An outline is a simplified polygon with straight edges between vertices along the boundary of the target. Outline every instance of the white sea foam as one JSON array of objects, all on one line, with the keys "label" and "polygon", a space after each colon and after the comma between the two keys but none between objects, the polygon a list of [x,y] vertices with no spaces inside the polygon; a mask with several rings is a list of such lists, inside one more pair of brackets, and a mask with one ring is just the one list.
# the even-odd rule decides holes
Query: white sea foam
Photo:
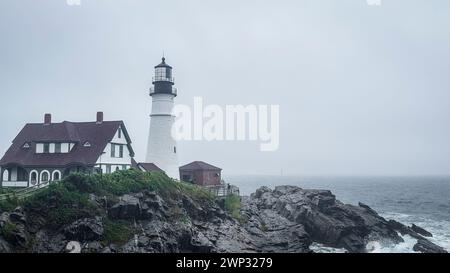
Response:
[{"label": "white sea foam", "polygon": [[328,247],[322,244],[317,243],[313,243],[310,247],[310,249],[316,253],[344,253],[348,252],[344,249],[340,248],[336,248]]},{"label": "white sea foam", "polygon": [[442,220],[434,220],[414,215],[402,214],[404,213],[387,212],[389,213],[383,213],[382,216],[387,219],[393,219],[398,221],[404,224],[409,226],[415,224],[425,229],[433,234],[433,237],[426,238],[432,242],[442,247],[448,251],[450,251],[450,221]]},{"label": "white sea foam", "polygon": [[398,244],[390,243],[385,243],[377,241],[372,241],[367,244],[366,248],[367,252],[372,253],[411,253],[415,251],[413,251],[413,247],[417,242],[418,241],[410,236],[406,235],[402,237],[404,241],[404,242]]}]

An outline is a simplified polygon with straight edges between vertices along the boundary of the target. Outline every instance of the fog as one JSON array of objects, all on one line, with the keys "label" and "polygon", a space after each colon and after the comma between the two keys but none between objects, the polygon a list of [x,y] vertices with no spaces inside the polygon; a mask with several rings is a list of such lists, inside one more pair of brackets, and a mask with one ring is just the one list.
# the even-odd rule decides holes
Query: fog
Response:
[{"label": "fog", "polygon": [[96,111],[104,111],[106,120],[124,120],[132,139],[138,161],[145,158],[151,100],[148,94],[154,67],[160,62],[163,51],[168,63],[173,66],[178,90],[177,103],[192,105],[195,97],[202,97],[205,104],[230,105],[280,105],[280,133],[279,150],[271,152],[261,152],[256,141],[180,141],[178,149],[180,164],[202,160],[223,168],[225,174],[279,174],[282,170],[285,175],[395,175],[450,174],[450,2],[446,0],[421,1],[409,0],[383,0],[381,6],[369,6],[365,0],[344,0],[275,1],[239,0],[215,1],[81,0],[81,6],[68,6],[65,0],[1,0],[0,7],[0,152],[2,156],[18,132],[27,122],[42,122],[44,113],[52,113],[54,121],[94,121]]}]

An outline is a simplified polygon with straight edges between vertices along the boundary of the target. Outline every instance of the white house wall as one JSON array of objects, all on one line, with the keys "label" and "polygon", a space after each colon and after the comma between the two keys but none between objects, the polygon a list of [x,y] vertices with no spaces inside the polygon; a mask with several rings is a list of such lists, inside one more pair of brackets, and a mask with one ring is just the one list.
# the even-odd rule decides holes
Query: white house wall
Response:
[{"label": "white house wall", "polygon": [[[107,173],[107,169],[106,165],[111,165],[111,172],[115,171],[117,167],[121,170],[125,164],[128,170],[131,166],[131,160],[130,151],[128,148],[127,141],[123,132],[120,139],[118,136],[118,132],[117,131],[112,141],[108,143],[102,155],[98,160],[96,164],[101,167],[103,173]],[[124,145],[123,148],[123,158],[113,157],[111,155],[112,144],[120,144]]]}]

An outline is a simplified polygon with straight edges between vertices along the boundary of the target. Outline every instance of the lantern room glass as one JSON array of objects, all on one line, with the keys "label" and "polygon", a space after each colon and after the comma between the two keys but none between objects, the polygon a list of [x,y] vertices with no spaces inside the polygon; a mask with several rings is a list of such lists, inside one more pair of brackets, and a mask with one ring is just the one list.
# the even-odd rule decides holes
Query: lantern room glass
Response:
[{"label": "lantern room glass", "polygon": [[157,67],[155,70],[155,80],[158,81],[171,81],[172,79],[172,72],[170,68],[166,67]]}]

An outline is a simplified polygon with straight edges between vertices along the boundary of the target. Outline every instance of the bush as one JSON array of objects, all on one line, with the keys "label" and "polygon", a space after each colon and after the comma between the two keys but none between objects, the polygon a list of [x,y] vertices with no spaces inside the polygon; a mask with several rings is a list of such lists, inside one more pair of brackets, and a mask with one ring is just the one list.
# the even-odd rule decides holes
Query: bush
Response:
[{"label": "bush", "polygon": [[8,241],[14,240],[14,233],[17,232],[17,226],[14,224],[10,222],[6,222],[3,227],[0,231],[0,234]]},{"label": "bush", "polygon": [[104,222],[104,226],[103,243],[106,244],[110,244],[114,243],[115,244],[122,245],[128,242],[132,238],[135,233],[131,223],[124,221],[114,221],[106,219]]},{"label": "bush", "polygon": [[240,212],[242,206],[240,197],[236,195],[228,195],[225,200],[224,204],[227,211],[232,217],[239,221],[243,221],[244,220]]},{"label": "bush", "polygon": [[17,207],[21,205],[21,203],[19,199],[15,197],[9,197],[8,195],[8,198],[0,201],[0,211],[11,211],[15,209]]},{"label": "bush", "polygon": [[77,191],[72,185],[64,183],[55,183],[29,197],[27,197],[24,203],[24,207],[32,217],[36,215],[43,216],[46,221],[46,226],[56,229],[64,225],[69,224],[81,218],[92,217],[100,213],[101,213],[96,206],[89,201],[88,194]]}]

